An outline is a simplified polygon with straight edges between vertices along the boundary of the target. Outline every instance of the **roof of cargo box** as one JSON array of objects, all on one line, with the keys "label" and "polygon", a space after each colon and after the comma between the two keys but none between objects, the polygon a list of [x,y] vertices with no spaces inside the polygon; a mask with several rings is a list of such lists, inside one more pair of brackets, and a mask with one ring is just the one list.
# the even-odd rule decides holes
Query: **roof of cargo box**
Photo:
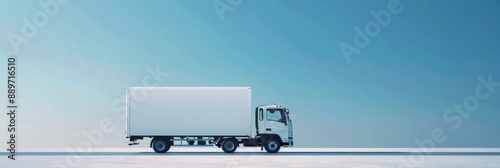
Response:
[{"label": "roof of cargo box", "polygon": [[243,88],[247,89],[251,89],[251,87],[137,87],[131,86],[133,87],[127,87],[130,88],[151,88],[168,89],[243,89]]}]

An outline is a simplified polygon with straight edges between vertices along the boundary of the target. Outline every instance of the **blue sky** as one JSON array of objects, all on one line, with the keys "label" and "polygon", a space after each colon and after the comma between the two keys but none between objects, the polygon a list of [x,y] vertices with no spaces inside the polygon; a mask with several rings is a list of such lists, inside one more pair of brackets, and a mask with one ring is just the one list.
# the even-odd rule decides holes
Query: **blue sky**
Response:
[{"label": "blue sky", "polygon": [[[103,118],[110,118],[117,129],[106,135],[100,147],[123,147],[128,143],[123,134],[124,123],[112,109],[114,100],[123,100],[125,87],[142,85],[144,77],[148,75],[147,67],[154,69],[158,65],[170,74],[159,82],[159,86],[249,86],[253,88],[253,106],[275,102],[289,107],[294,115],[296,147],[418,147],[414,141],[430,138],[434,128],[442,128],[449,138],[435,147],[500,147],[500,87],[488,98],[479,102],[479,108],[463,121],[459,129],[450,129],[456,122],[447,122],[442,118],[445,111],[474,93],[481,76],[487,78],[490,73],[493,81],[500,81],[499,52],[500,25],[498,9],[500,2],[492,0],[470,1],[400,0],[401,13],[391,15],[391,19],[359,54],[353,54],[349,63],[338,45],[343,42],[353,45],[354,27],[364,28],[367,23],[375,20],[370,11],[388,10],[388,0],[373,1],[323,0],[310,1],[288,0],[244,0],[230,11],[225,12],[221,20],[211,0],[152,0],[143,2],[129,0],[119,1],[72,1],[59,5],[58,12],[25,43],[19,45],[18,53],[14,50],[8,37],[9,32],[22,35],[23,17],[31,21],[35,13],[45,11],[36,1],[7,1],[0,3],[0,34],[5,35],[0,40],[0,53],[3,61],[9,54],[17,54],[19,62],[20,142],[22,147],[59,147],[74,146],[86,137],[80,132],[96,128]],[[50,134],[55,139],[39,139]],[[219,1],[230,6],[225,0]]]}]

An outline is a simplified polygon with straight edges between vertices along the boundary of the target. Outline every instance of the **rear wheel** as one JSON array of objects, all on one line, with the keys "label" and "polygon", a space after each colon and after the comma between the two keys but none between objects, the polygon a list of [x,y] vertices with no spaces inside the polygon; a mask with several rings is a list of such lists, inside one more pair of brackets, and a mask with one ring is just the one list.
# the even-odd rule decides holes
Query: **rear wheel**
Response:
[{"label": "rear wheel", "polygon": [[153,149],[156,153],[164,153],[168,151],[170,147],[170,145],[167,140],[168,139],[163,138],[159,138],[155,140],[152,145]]},{"label": "rear wheel", "polygon": [[238,145],[238,143],[236,139],[234,139],[230,138],[232,139],[227,139],[223,140],[222,145],[222,150],[226,153],[233,153],[236,149]]},{"label": "rear wheel", "polygon": [[265,143],[265,150],[269,153],[277,153],[280,149],[281,146],[279,141],[275,138],[270,138],[272,139],[268,139]]}]

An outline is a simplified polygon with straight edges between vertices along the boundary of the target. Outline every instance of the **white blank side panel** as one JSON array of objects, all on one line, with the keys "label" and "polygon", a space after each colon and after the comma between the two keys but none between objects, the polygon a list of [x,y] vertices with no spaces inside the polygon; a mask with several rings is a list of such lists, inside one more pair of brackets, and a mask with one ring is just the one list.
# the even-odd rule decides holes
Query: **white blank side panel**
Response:
[{"label": "white blank side panel", "polygon": [[251,124],[250,112],[251,108],[251,89],[248,87],[130,87],[127,91],[127,134],[134,136],[146,136],[150,135],[167,136],[177,135],[182,136],[211,135],[246,136],[250,134]]}]

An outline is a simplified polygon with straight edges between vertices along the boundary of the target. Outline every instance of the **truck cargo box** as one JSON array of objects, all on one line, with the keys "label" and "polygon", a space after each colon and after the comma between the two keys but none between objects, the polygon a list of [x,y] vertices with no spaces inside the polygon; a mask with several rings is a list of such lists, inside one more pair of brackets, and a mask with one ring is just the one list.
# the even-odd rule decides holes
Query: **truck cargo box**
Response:
[{"label": "truck cargo box", "polygon": [[247,87],[129,87],[126,92],[126,128],[127,136],[213,136],[233,136],[237,137],[250,136],[251,130],[251,88]]}]

